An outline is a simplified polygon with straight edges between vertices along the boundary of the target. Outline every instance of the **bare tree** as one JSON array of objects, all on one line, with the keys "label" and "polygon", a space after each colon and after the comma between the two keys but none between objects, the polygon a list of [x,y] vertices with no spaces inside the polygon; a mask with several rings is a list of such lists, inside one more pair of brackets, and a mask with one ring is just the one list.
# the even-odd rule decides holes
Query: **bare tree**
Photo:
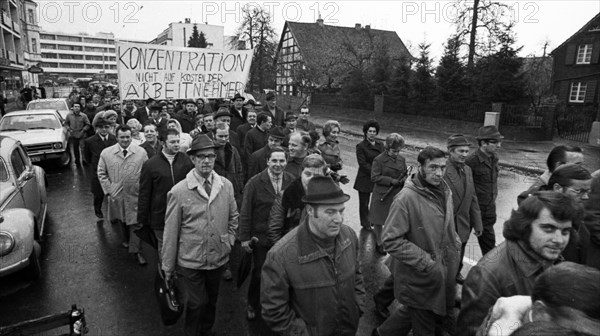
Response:
[{"label": "bare tree", "polygon": [[[457,35],[458,39],[464,41],[468,35],[468,46],[467,69],[473,69],[475,57],[484,54],[493,53],[500,44],[498,37],[504,32],[512,29],[515,23],[510,14],[511,8],[506,4],[490,0],[473,0],[472,5],[468,5],[458,10],[455,23],[457,26]],[[464,1],[465,5],[468,2]]]}]

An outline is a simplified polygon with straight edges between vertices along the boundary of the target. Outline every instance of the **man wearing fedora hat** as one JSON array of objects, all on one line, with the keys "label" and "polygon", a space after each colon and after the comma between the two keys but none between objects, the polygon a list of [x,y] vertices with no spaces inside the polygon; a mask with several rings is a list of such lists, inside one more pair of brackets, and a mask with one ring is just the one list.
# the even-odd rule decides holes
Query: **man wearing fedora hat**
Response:
[{"label": "man wearing fedora hat", "polygon": [[465,280],[460,273],[462,266],[462,261],[471,230],[474,230],[475,236],[480,237],[482,230],[481,216],[475,189],[471,168],[465,164],[467,158],[470,152],[470,143],[464,135],[458,134],[450,136],[447,141],[447,146],[449,154],[446,171],[444,175],[444,179],[452,191],[452,195],[454,210],[454,219],[457,232],[461,241],[461,252],[457,277],[457,282],[462,284]]},{"label": "man wearing fedora hat", "polygon": [[315,176],[308,183],[306,193],[302,199],[306,204],[307,216],[291,231],[275,244],[268,253],[262,269],[261,290],[262,317],[273,331],[286,335],[356,335],[360,317],[363,310],[365,292],[358,258],[359,246],[357,236],[353,229],[343,224],[345,205],[349,198],[329,176]]},{"label": "man wearing fedora hat", "polygon": [[282,143],[285,137],[282,127],[272,127],[268,132],[268,137],[267,144],[262,148],[254,152],[250,157],[248,161],[248,171],[246,175],[246,179],[248,180],[268,167],[267,166],[267,158],[269,153],[272,148],[281,146]]},{"label": "man wearing fedora hat", "polygon": [[228,109],[231,114],[231,122],[230,126],[233,131],[237,130],[237,127],[247,122],[246,120],[247,116],[247,109],[243,106],[245,98],[239,93],[236,93],[232,99],[233,105]]},{"label": "man wearing fedora hat", "polygon": [[111,123],[103,118],[97,118],[94,122],[93,126],[97,132],[93,136],[86,138],[84,142],[84,161],[91,164],[91,191],[93,195],[94,210],[95,214],[98,219],[103,219],[102,206],[105,195],[98,179],[97,170],[101,152],[106,148],[117,143],[116,137],[108,132],[111,127]]},{"label": "man wearing fedora hat", "polygon": [[235,234],[238,224],[238,212],[232,182],[212,171],[216,157],[214,143],[206,134],[200,134],[194,139],[190,148],[187,152],[195,167],[177,184],[167,193],[167,208],[165,218],[162,255],[162,268],[168,278],[176,274],[182,302],[186,311],[184,326],[184,335],[206,335],[210,333],[215,320],[216,305],[221,277],[235,240]]},{"label": "man wearing fedora hat", "polygon": [[481,214],[481,220],[483,228],[482,234],[477,239],[483,255],[495,247],[495,236],[494,225],[496,221],[496,207],[495,202],[497,195],[497,182],[499,169],[498,164],[499,159],[497,153],[499,151],[503,137],[495,125],[490,125],[479,128],[477,138],[479,149],[473,153],[466,159],[466,164],[470,167],[473,173],[473,180]]}]

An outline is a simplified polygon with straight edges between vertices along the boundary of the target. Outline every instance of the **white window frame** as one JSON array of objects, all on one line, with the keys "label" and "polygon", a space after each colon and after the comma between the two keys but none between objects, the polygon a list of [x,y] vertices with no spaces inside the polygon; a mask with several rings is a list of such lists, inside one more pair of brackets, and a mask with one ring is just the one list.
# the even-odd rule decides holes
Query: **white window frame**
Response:
[{"label": "white window frame", "polygon": [[574,82],[571,84],[571,88],[569,96],[569,102],[574,103],[582,103],[585,101],[585,97],[587,89],[587,83],[585,82]]},{"label": "white window frame", "polygon": [[582,44],[578,46],[578,50],[576,64],[589,64],[591,63],[591,59],[593,46],[592,44]]}]

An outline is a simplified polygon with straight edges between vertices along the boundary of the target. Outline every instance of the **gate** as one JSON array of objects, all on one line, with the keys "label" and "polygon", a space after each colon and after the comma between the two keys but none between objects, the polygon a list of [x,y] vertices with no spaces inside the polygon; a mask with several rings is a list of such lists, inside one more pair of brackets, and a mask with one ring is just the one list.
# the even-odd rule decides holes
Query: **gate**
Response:
[{"label": "gate", "polygon": [[555,117],[555,125],[558,137],[565,139],[581,142],[588,142],[591,130],[592,124],[595,119],[598,112],[598,106],[594,105],[587,105],[581,106],[560,104],[556,106]]}]

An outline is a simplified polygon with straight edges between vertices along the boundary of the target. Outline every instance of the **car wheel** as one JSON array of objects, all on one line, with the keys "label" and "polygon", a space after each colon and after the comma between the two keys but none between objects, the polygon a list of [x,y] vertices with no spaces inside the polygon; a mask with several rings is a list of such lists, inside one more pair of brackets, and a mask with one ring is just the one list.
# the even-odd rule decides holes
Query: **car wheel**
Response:
[{"label": "car wheel", "polygon": [[58,160],[58,162],[61,167],[65,167],[69,165],[71,160],[70,153],[68,152],[64,152]]},{"label": "car wheel", "polygon": [[28,259],[29,263],[27,267],[24,271],[25,278],[29,280],[34,280],[38,279],[41,275],[41,266],[38,255],[40,248],[38,242],[34,242],[34,247],[31,254]]}]

